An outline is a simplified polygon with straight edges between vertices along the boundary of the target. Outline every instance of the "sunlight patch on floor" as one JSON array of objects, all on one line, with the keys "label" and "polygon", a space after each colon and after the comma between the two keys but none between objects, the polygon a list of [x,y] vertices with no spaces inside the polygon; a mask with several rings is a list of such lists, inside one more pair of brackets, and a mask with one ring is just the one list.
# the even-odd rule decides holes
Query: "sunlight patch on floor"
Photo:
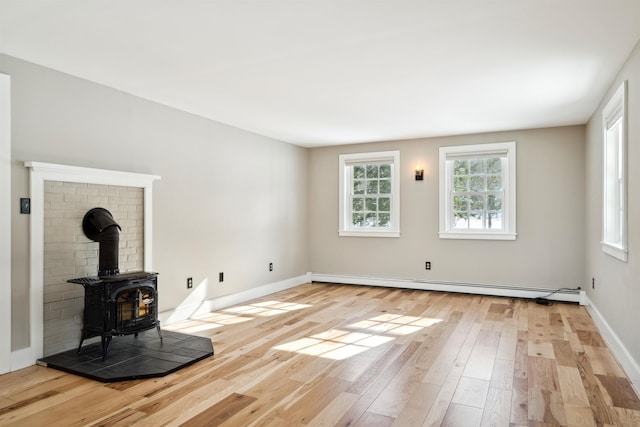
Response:
[{"label": "sunlight patch on floor", "polygon": [[275,301],[265,301],[237,307],[232,307],[215,312],[207,313],[195,316],[191,319],[175,323],[167,326],[163,326],[164,329],[186,333],[195,333],[219,328],[223,326],[228,325],[246,322],[252,320],[256,317],[268,317],[282,314],[310,307],[312,305]]},{"label": "sunlight patch on floor", "polygon": [[388,334],[397,336],[411,334],[443,321],[439,319],[425,318],[410,316],[386,314],[346,326],[351,329],[356,329],[360,331],[349,331],[338,329],[332,329],[309,337],[305,337],[292,342],[273,347],[274,349],[338,360],[342,360],[348,358],[372,348],[386,343],[395,339],[395,337],[383,334]]},{"label": "sunlight patch on floor", "polygon": [[291,303],[276,301],[267,301],[236,307],[221,310],[225,312],[264,317],[268,317],[306,308],[311,307],[311,305],[305,304]]}]

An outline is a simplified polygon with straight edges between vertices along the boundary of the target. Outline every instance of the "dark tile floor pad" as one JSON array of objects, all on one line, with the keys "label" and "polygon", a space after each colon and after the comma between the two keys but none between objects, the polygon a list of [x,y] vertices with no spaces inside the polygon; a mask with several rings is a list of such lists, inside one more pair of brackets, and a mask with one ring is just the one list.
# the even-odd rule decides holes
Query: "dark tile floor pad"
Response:
[{"label": "dark tile floor pad", "polygon": [[157,377],[161,377],[206,358],[214,354],[213,345],[210,339],[201,337],[163,330],[163,343],[159,338],[155,329],[139,333],[138,338],[133,335],[119,336],[113,338],[109,347],[107,360],[102,362],[102,352],[100,342],[83,345],[79,356],[76,349],[45,357],[39,360],[39,364],[103,382],[110,382]]}]

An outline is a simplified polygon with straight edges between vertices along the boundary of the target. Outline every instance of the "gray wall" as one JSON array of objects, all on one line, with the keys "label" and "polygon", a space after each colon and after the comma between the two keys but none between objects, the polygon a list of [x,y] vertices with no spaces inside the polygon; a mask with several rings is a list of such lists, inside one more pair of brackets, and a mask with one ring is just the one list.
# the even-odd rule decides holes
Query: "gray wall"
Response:
[{"label": "gray wall", "polygon": [[[418,279],[547,288],[584,286],[584,126],[557,128],[366,144],[312,149],[310,157],[310,205],[309,212],[310,266],[312,272],[373,276],[389,278]],[[517,141],[517,241],[443,240],[438,238],[438,147],[452,145]],[[338,155],[345,153],[392,150],[401,152],[401,238],[338,237]],[[425,167],[425,178],[422,182],[413,180],[414,168],[419,164]],[[424,264],[427,260],[432,262],[432,269],[426,272]]]},{"label": "gray wall", "polygon": [[[18,214],[19,198],[29,196],[28,170],[22,165],[25,160],[160,175],[163,179],[154,183],[153,269],[159,272],[160,311],[177,307],[196,291],[205,298],[220,296],[304,274],[308,265],[307,234],[307,150],[224,125],[157,104],[108,88],[0,54],[0,72],[12,76],[12,350],[23,348],[29,345],[28,276],[28,216]],[[194,291],[186,288],[186,277],[194,277]],[[225,282],[218,283],[218,272],[225,272]],[[268,272],[269,262],[274,262],[274,272]]]},{"label": "gray wall", "polygon": [[[595,289],[587,288],[589,298],[627,348],[637,364],[640,359],[640,343],[637,326],[640,307],[640,215],[640,44],[638,44],[588,123],[586,133],[586,248],[586,279],[591,284],[591,278],[595,278]],[[628,80],[628,157],[628,262],[622,262],[604,253],[601,248],[602,228],[603,149],[602,110],[611,96],[624,80]]]}]

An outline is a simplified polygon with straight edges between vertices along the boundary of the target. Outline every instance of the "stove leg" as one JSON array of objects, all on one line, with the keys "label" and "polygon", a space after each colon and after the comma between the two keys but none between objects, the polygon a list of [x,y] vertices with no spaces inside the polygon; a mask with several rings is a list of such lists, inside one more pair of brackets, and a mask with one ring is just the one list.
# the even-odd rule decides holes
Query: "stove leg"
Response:
[{"label": "stove leg", "polygon": [[102,339],[102,360],[106,362],[108,348],[112,338],[112,336],[104,336],[103,334]]},{"label": "stove leg", "polygon": [[87,338],[87,335],[84,331],[82,334],[80,343],[78,347],[77,354],[78,355],[80,354],[82,345],[84,340]]},{"label": "stove leg", "polygon": [[160,338],[161,344],[163,341],[163,339],[160,327],[160,322],[158,321],[156,325],[156,327],[158,334]]}]

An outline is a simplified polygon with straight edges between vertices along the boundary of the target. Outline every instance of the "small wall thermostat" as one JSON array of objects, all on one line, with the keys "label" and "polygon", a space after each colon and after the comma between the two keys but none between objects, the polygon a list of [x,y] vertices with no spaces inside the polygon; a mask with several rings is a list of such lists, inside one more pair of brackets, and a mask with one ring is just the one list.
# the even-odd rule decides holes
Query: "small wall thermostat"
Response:
[{"label": "small wall thermostat", "polygon": [[30,214],[31,206],[30,202],[30,198],[21,198],[20,201],[20,213],[23,214]]}]

